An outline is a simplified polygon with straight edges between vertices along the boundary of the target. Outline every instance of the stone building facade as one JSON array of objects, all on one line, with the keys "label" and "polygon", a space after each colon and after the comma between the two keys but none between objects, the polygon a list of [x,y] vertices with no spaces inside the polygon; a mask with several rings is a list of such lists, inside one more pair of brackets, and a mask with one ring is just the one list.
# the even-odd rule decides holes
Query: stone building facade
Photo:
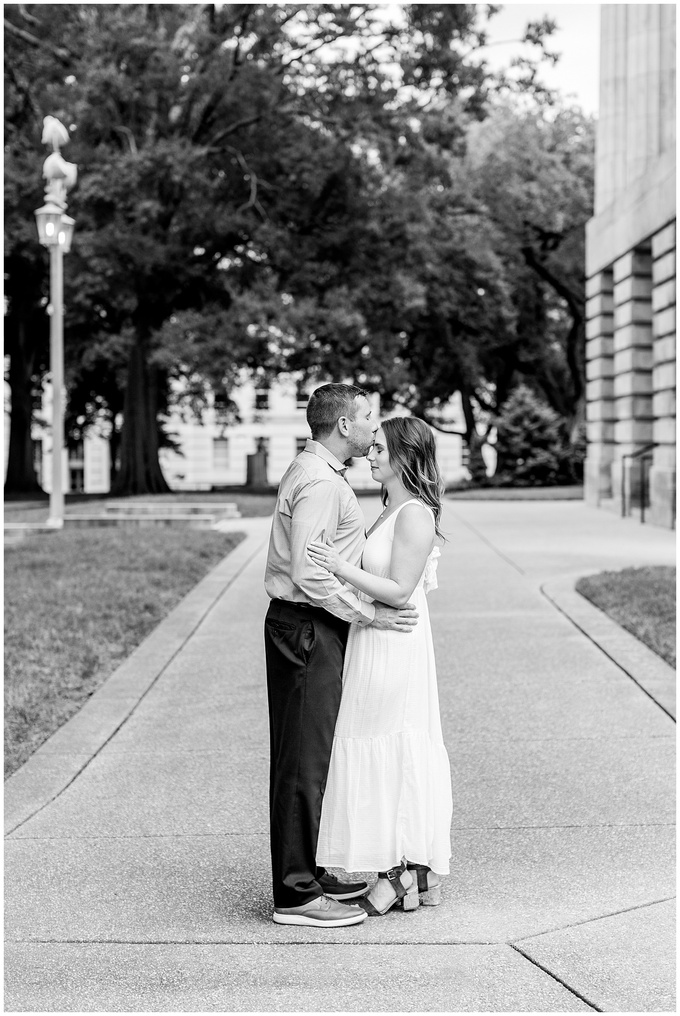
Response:
[{"label": "stone building facade", "polygon": [[587,446],[585,500],[596,505],[608,502],[623,511],[644,503],[647,520],[672,528],[675,523],[675,162],[675,4],[602,4],[601,13],[600,107],[596,141],[594,216],[587,225],[586,265],[587,279]]},{"label": "stone building facade", "polygon": [[[230,394],[239,417],[236,422],[218,397],[212,397],[200,423],[190,412],[173,411],[167,421],[167,427],[177,449],[163,448],[159,457],[164,476],[173,491],[208,491],[247,484],[250,461],[259,450],[264,453],[265,471],[258,474],[269,484],[277,484],[291,460],[304,446],[309,435],[306,419],[306,406],[312,387],[305,391],[293,376],[282,375],[270,388],[262,388],[244,377],[241,385]],[[110,451],[105,428],[91,427],[83,440],[64,449],[62,467],[67,492],[106,494],[110,488]],[[433,431],[437,447],[437,456],[444,480],[449,485],[461,482],[469,476],[464,443],[460,434]],[[47,493],[51,490],[52,441],[50,428],[35,422],[34,427],[35,462],[40,484]],[[347,475],[355,490],[377,490],[367,459],[355,459]],[[465,428],[460,398],[456,395],[446,407],[445,424],[459,432]],[[41,418],[51,420],[51,391],[48,383],[44,393]],[[371,397],[374,416],[381,418],[380,398],[375,393]],[[490,471],[495,465],[492,449],[488,449]]]}]

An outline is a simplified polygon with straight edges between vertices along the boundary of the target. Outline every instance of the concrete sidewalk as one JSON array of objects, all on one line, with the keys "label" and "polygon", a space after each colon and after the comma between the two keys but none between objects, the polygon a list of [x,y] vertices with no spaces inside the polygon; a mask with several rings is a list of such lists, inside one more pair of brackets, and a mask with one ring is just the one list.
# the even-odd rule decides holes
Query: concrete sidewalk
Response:
[{"label": "concrete sidewalk", "polygon": [[443,728],[451,760],[454,792],[453,857],[441,907],[397,913],[333,932],[271,924],[267,824],[268,733],[261,630],[267,600],[262,587],[268,520],[237,520],[250,536],[172,613],[97,694],[6,785],[6,1011],[440,1011],[445,1012],[674,1011],[674,722],[669,714],[671,670],[645,650],[630,661],[625,639],[603,652],[596,640],[600,612],[589,607],[575,624],[568,615],[573,575],[634,565],[674,563],[674,534],[571,503],[467,502],[448,502],[443,523],[449,539],[440,561],[440,588],[429,597],[438,661]]}]

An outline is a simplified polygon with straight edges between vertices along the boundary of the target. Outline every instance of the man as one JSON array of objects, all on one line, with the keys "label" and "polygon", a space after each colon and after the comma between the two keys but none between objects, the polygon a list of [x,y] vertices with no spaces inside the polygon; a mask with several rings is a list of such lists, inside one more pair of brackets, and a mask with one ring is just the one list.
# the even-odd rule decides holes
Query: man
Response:
[{"label": "man", "polygon": [[337,578],[313,563],[306,550],[312,539],[332,540],[342,557],[359,566],[365,539],[365,522],[354,493],[344,475],[348,458],[367,455],[379,424],[373,420],[366,392],[351,385],[329,384],[317,389],[310,398],[306,416],[313,437],[287,469],[280,483],[272,527],[264,585],[271,601],[264,625],[270,728],[270,826],[275,923],[335,927],[359,923],[367,916],[361,908],[339,902],[360,896],[367,888],[366,883],[344,883],[317,866],[315,859],[321,810],[341,692],[343,660],[350,622],[410,633],[418,616],[410,604],[400,610],[363,601]]}]

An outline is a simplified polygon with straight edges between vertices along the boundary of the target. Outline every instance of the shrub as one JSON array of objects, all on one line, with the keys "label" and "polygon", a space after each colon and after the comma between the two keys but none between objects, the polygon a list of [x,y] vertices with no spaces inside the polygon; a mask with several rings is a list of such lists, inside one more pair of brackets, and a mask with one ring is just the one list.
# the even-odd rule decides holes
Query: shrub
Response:
[{"label": "shrub", "polygon": [[537,484],[550,485],[579,482],[582,477],[585,448],[582,433],[573,445],[567,437],[564,420],[526,385],[519,385],[504,405],[498,419],[496,448],[497,458],[496,482],[523,485]]}]

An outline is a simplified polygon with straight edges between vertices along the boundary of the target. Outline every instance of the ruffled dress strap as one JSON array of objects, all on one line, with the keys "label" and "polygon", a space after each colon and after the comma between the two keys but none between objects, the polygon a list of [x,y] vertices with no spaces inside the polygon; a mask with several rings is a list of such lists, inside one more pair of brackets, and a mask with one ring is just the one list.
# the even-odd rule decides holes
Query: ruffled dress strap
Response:
[{"label": "ruffled dress strap", "polygon": [[399,505],[391,517],[392,519],[396,519],[403,507],[409,504],[416,504],[428,511],[434,516],[434,513],[432,509],[417,498],[415,497],[403,502],[401,505]]}]

